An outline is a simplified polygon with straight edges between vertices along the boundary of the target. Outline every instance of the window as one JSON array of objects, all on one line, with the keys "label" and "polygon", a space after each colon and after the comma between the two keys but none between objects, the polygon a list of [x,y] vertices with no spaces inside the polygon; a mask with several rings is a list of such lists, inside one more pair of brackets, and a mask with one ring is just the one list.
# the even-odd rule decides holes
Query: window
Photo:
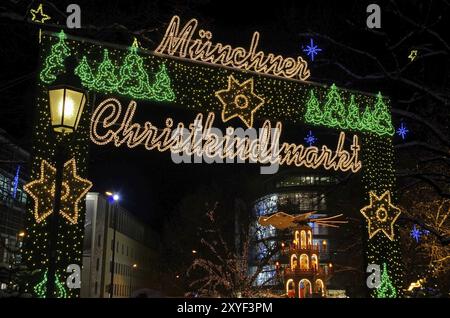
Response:
[{"label": "window", "polygon": [[94,290],[94,294],[97,294],[98,292],[98,282],[96,281],[94,286],[95,286]]},{"label": "window", "polygon": [[128,256],[129,250],[127,245],[126,250],[126,256]]},{"label": "window", "polygon": [[101,247],[101,234],[98,235],[97,246],[100,247]]},{"label": "window", "polygon": [[118,254],[119,250],[119,241],[117,241],[116,247],[116,251]]},{"label": "window", "polygon": [[99,268],[100,260],[101,259],[97,258],[96,263],[96,271],[99,271]]},{"label": "window", "polygon": [[124,244],[122,242],[122,255],[124,255]]}]

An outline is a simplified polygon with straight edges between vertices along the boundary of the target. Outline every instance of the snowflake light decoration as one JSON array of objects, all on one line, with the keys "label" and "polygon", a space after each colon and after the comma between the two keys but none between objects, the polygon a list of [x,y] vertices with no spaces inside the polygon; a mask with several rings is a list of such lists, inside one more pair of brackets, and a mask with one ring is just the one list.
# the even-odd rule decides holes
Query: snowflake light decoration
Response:
[{"label": "snowflake light decoration", "polygon": [[417,228],[415,224],[414,224],[413,228],[410,233],[411,237],[416,240],[417,244],[419,242],[421,235],[420,229]]},{"label": "snowflake light decoration", "polygon": [[314,44],[312,37],[310,40],[310,45],[306,46],[306,48],[302,50],[306,53],[306,54],[310,56],[312,62],[313,60],[314,62],[314,56],[318,54],[318,52],[322,51],[323,50],[317,47],[319,46],[315,45]]},{"label": "snowflake light decoration", "polygon": [[397,134],[404,140],[409,131],[406,126],[405,126],[403,122],[402,122],[400,126],[397,130]]},{"label": "snowflake light decoration", "polygon": [[318,140],[313,134],[311,130],[310,130],[308,134],[304,139],[306,143],[308,143],[310,147]]}]

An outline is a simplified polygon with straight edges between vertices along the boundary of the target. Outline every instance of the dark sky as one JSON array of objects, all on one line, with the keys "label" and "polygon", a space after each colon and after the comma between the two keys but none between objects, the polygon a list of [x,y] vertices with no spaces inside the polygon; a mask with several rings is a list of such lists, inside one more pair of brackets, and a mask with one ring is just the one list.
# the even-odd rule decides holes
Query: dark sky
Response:
[{"label": "dark sky", "polygon": [[[302,45],[309,42],[309,38],[300,34],[307,32],[318,32],[365,50],[376,56],[382,55],[386,48],[365,31],[366,5],[374,1],[325,1],[321,0],[307,1],[210,1],[206,0],[184,1],[148,1],[77,1],[82,10],[82,24],[99,27],[120,23],[132,31],[150,30],[144,34],[154,43],[143,41],[145,47],[153,50],[160,40],[166,24],[174,14],[180,15],[184,22],[193,17],[199,19],[199,27],[213,31],[213,42],[221,42],[236,46],[248,46],[253,32],[258,30],[261,34],[259,47],[265,51],[291,56],[303,55]],[[224,178],[242,179],[246,176],[257,176],[255,167],[242,167],[235,165],[176,165],[171,162],[169,153],[160,153],[134,149],[103,147],[92,147],[90,173],[97,191],[115,190],[121,193],[123,204],[133,212],[159,227],[165,214],[170,214],[183,196],[194,191],[196,187],[219,183]],[[0,103],[0,127],[4,128],[26,148],[30,148],[29,139],[33,114],[33,100],[38,58],[37,53],[36,26],[20,21],[1,18],[0,23],[1,44]],[[334,66],[328,66],[318,60],[317,64],[311,63],[312,80],[327,84],[335,82],[344,87],[371,92],[382,90],[388,94],[399,94],[397,88],[386,82],[378,82],[368,87],[364,81],[348,82],[343,72]],[[130,36],[128,32],[80,30],[79,35],[128,45]],[[315,39],[322,50],[321,57],[349,62],[346,50],[339,46]],[[394,37],[398,31],[397,20],[383,13],[382,20],[383,28],[380,32],[386,32]],[[26,11],[31,1],[17,1],[17,4],[10,3],[4,7],[19,15]],[[362,73],[372,73],[375,64],[357,60],[349,60]],[[422,16],[425,11],[418,10],[410,12],[409,0],[397,3],[403,11]],[[74,1],[54,1],[52,14],[57,17],[57,9],[64,11],[66,5]],[[170,110],[184,119],[191,116],[178,110]],[[388,2],[376,1],[383,7]],[[387,59],[382,61],[389,64],[391,60]]]}]

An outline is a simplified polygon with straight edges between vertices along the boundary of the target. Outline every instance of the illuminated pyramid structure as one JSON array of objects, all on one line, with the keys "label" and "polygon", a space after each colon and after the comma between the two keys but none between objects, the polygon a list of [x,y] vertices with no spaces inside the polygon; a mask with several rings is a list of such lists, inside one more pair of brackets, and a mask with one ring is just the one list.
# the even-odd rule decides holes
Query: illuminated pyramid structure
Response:
[{"label": "illuminated pyramid structure", "polygon": [[326,296],[326,283],[329,278],[331,271],[331,264],[325,265],[320,265],[320,249],[318,244],[314,245],[312,227],[308,224],[315,223],[321,226],[335,227],[347,221],[335,220],[343,214],[322,218],[310,218],[315,212],[306,213],[299,215],[290,215],[283,212],[278,212],[268,217],[260,217],[258,221],[262,226],[272,226],[279,230],[292,229],[293,235],[293,239],[292,243],[281,243],[281,257],[288,260],[288,265],[281,268],[280,262],[276,262],[277,271],[282,276],[287,298],[320,298]]}]

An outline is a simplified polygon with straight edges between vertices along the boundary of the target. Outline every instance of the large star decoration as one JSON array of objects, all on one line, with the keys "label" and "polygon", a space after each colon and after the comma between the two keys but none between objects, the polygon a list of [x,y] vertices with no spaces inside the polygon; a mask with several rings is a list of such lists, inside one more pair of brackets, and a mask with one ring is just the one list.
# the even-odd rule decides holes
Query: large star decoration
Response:
[{"label": "large star decoration", "polygon": [[45,160],[42,160],[40,168],[40,175],[39,179],[33,181],[23,186],[24,191],[34,200],[34,217],[36,222],[39,223],[44,220],[47,216],[51,214],[53,209],[53,200],[52,189],[54,182],[56,174],[56,169],[52,166]]},{"label": "large star decoration", "polygon": [[394,224],[401,213],[401,210],[393,205],[391,201],[390,191],[385,191],[379,198],[373,191],[369,192],[370,198],[370,205],[364,207],[360,211],[367,220],[368,224],[369,240],[377,233],[381,231],[392,241],[394,240]]},{"label": "large star decoration", "polygon": [[43,12],[43,6],[44,5],[40,4],[37,9],[31,9],[30,12],[32,16],[32,21],[38,23],[42,23],[42,24],[47,20],[51,19],[51,17]]},{"label": "large star decoration", "polygon": [[[79,209],[79,202],[87,193],[92,186],[91,182],[76,175],[76,164],[75,159],[71,159],[64,164],[62,188],[61,189],[61,208],[59,212],[66,220],[73,224],[78,223]],[[24,191],[27,192],[34,201],[34,216],[37,223],[42,221],[53,212],[53,206],[55,193],[55,187],[56,169],[45,160],[42,159],[39,179],[32,181],[24,186]]]},{"label": "large star decoration", "polygon": [[222,121],[225,122],[238,116],[248,128],[253,127],[253,118],[255,111],[264,104],[264,99],[254,93],[253,84],[253,78],[250,79],[240,84],[231,74],[228,78],[228,85],[227,89],[222,90],[215,92],[215,95],[223,105],[222,114]]}]

